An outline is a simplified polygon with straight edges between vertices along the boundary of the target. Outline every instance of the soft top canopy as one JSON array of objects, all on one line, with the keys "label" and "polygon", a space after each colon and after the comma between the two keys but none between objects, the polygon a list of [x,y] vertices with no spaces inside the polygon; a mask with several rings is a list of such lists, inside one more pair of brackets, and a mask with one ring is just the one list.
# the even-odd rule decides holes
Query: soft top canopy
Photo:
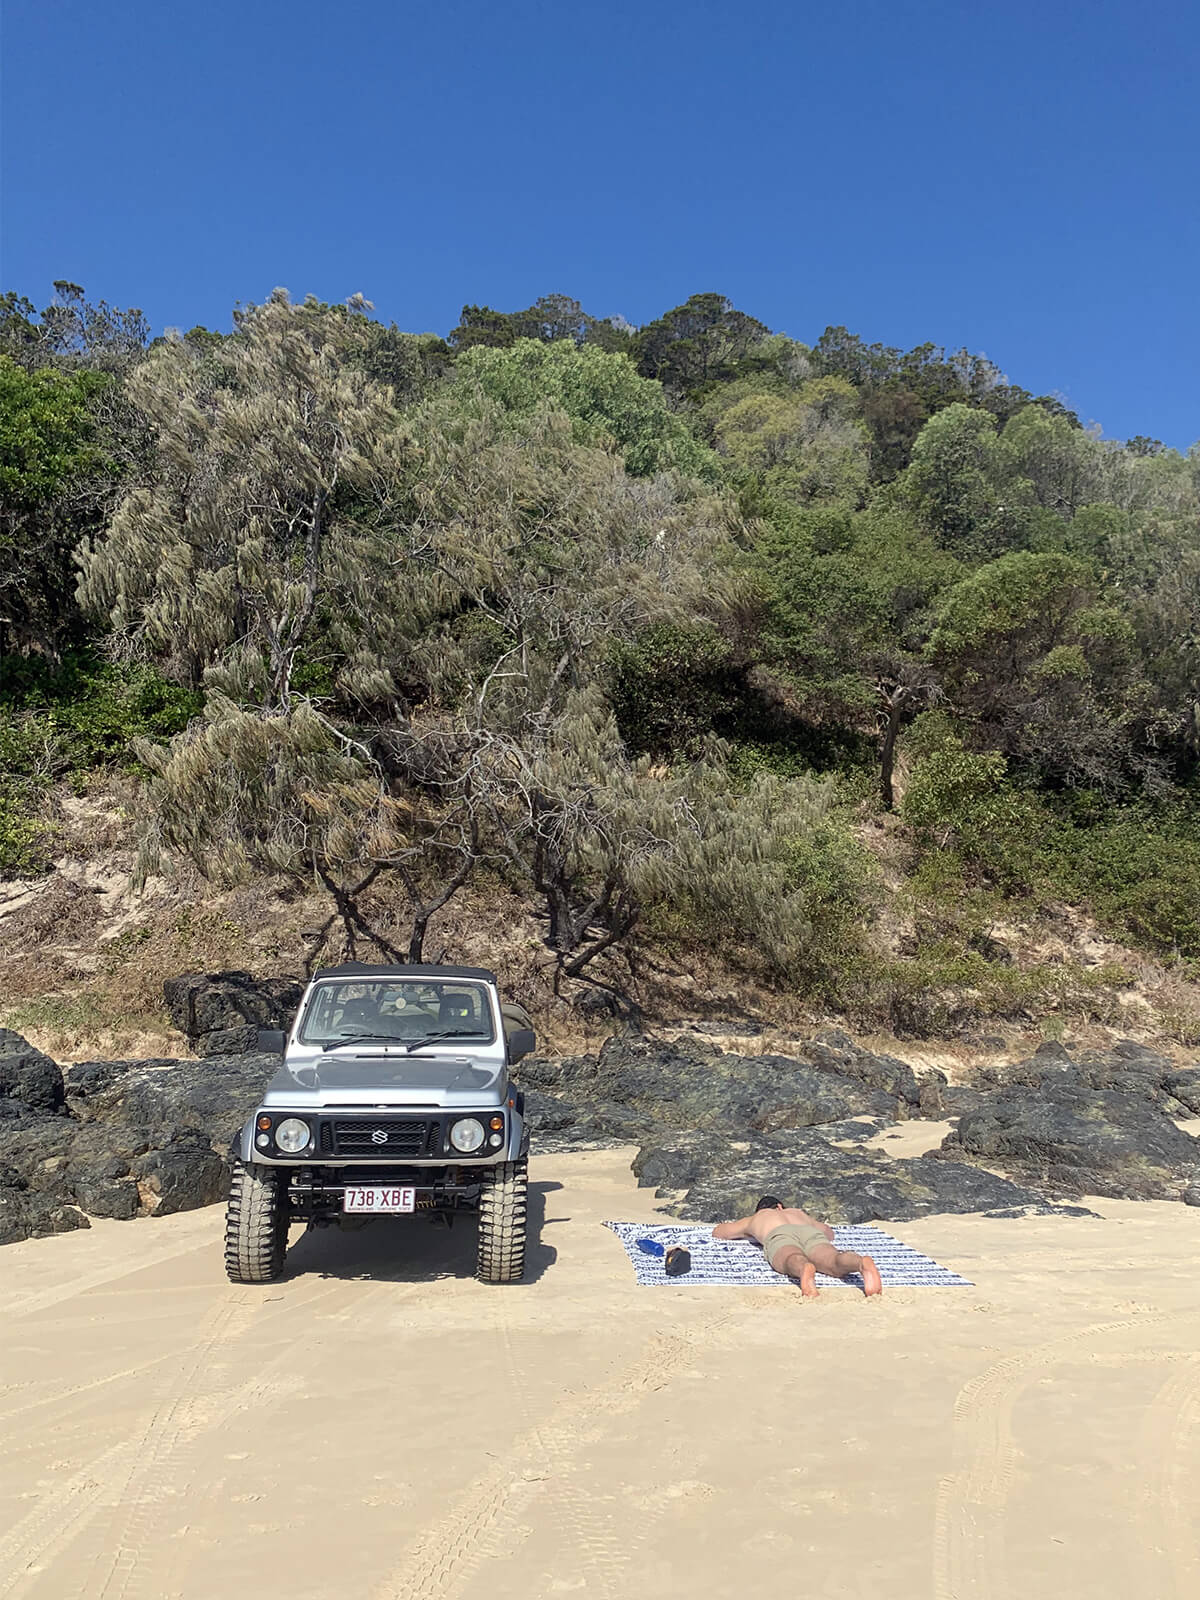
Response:
[{"label": "soft top canopy", "polygon": [[420,980],[441,979],[468,979],[496,983],[495,974],[488,970],[474,967],[425,964],[400,965],[351,962],[335,967],[317,969],[313,975],[313,981],[322,981],[331,979],[368,981],[374,979]]}]

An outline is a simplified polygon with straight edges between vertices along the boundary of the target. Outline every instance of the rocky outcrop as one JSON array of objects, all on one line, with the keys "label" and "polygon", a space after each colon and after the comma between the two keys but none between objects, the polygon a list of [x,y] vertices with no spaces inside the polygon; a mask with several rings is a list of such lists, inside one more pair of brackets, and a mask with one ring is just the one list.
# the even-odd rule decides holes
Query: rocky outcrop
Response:
[{"label": "rocky outcrop", "polygon": [[52,1059],[33,1047],[19,1034],[5,1028],[0,1028],[0,1098],[10,1098],[34,1110],[50,1113],[58,1112],[64,1104],[64,1084],[62,1071]]},{"label": "rocky outcrop", "polygon": [[1200,1141],[1178,1128],[1176,1120],[1200,1114],[1200,1070],[1180,1068],[1143,1046],[1122,1041],[1108,1051],[1072,1055],[1059,1045],[1043,1046],[1033,1057],[1016,1065],[979,1072],[980,1086],[995,1086],[964,1111],[939,1153],[952,1160],[1001,1168],[1049,1194],[1067,1196],[1084,1194],[1131,1199],[1182,1199],[1200,1179]]},{"label": "rocky outcrop", "polygon": [[190,973],[163,982],[164,997],[174,1025],[186,1036],[197,1056],[222,1056],[254,1051],[259,1027],[289,1029],[303,994],[304,982],[286,977],[259,979],[246,972],[234,970],[210,974]]},{"label": "rocky outcrop", "polygon": [[705,1039],[661,1040],[634,1033],[615,1035],[593,1056],[523,1062],[518,1072],[523,1086],[538,1093],[533,1105],[540,1123],[557,1122],[559,1131],[577,1124],[583,1137],[608,1136],[638,1141],[671,1130],[722,1130],[739,1136],[832,1124],[853,1116],[871,1116],[891,1122],[921,1114],[921,1087],[908,1064],[858,1048],[844,1035],[833,1031],[800,1048],[795,1058],[774,1054],[746,1057],[725,1053]]},{"label": "rocky outcrop", "polygon": [[[917,1073],[901,1060],[865,1050],[836,1029],[796,1045],[795,1055],[727,1055],[703,1037],[666,1042],[629,1034],[613,1036],[597,1055],[523,1065],[531,1118],[542,1144],[556,1147],[621,1141],[641,1146],[634,1165],[640,1182],[677,1196],[678,1214],[701,1217],[729,1214],[770,1191],[839,1221],[911,1217],[933,1211],[1039,1210],[1079,1195],[1196,1200],[1200,1187],[1200,1142],[1178,1128],[1175,1120],[1200,1113],[1200,1069],[1179,1067],[1144,1046],[1129,1042],[1075,1056],[1051,1043],[1015,1066],[982,1066],[969,1084],[949,1086],[940,1072]],[[940,1149],[918,1159],[891,1161],[882,1153],[845,1149],[845,1144],[900,1119],[945,1116],[958,1124]]]},{"label": "rocky outcrop", "polygon": [[[537,1149],[633,1144],[638,1181],[665,1194],[679,1215],[708,1218],[743,1212],[765,1191],[807,1206],[835,1223],[910,1218],[933,1212],[1046,1210],[1084,1194],[1200,1201],[1200,1143],[1176,1124],[1200,1113],[1200,1069],[1180,1067],[1141,1045],[1120,1042],[1107,1051],[1072,1054],[1051,1044],[1016,1065],[983,1064],[966,1084],[948,1086],[943,1075],[861,1047],[839,1030],[827,1030],[783,1053],[743,1056],[722,1050],[700,1030],[671,1042],[626,1029],[592,1055],[523,1061],[518,1071]],[[18,1035],[0,1030],[0,1243],[87,1225],[87,1215],[120,1218],[179,1211],[221,1200],[229,1184],[227,1149],[278,1064],[278,1057],[253,1053],[210,1054],[198,1060],[91,1061],[63,1070]],[[195,1036],[206,1049],[225,1032],[236,1004],[248,1029],[288,1021],[283,990],[251,996],[239,974],[210,977],[188,976],[174,992],[180,1015],[206,1025]],[[892,1123],[941,1116],[956,1124],[939,1151],[896,1161],[865,1141]]]},{"label": "rocky outcrop", "polygon": [[0,1099],[0,1243],[88,1225],[88,1216],[120,1219],[192,1209],[222,1200],[229,1186],[228,1146],[278,1065],[278,1057],[258,1054],[191,1060],[86,1062],[63,1072],[13,1034],[0,1039],[6,1065],[3,1083],[10,1092]]},{"label": "rocky outcrop", "polygon": [[709,1220],[748,1214],[763,1194],[772,1194],[791,1204],[798,1204],[833,1224],[856,1224],[878,1219],[901,1221],[934,1213],[978,1212],[1005,1215],[1058,1210],[1035,1191],[966,1164],[925,1157],[892,1161],[869,1150],[846,1150],[813,1131],[770,1135],[734,1142],[708,1134],[686,1134],[641,1148],[632,1165],[639,1182],[675,1199],[671,1209],[679,1216]]}]

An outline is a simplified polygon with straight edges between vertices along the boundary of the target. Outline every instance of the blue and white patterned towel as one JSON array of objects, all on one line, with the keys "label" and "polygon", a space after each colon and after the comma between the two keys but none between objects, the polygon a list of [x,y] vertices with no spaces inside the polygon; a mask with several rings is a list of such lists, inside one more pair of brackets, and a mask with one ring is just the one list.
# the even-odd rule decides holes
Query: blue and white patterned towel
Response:
[{"label": "blue and white patterned towel", "polygon": [[[711,1227],[692,1224],[652,1225],[608,1221],[604,1224],[619,1236],[633,1265],[639,1285],[674,1284],[678,1285],[781,1286],[792,1281],[770,1269],[760,1248],[751,1241],[717,1241],[712,1238]],[[836,1226],[834,1231],[837,1247],[872,1256],[877,1265],[884,1287],[915,1286],[925,1287],[971,1286],[971,1281],[939,1265],[935,1261],[877,1228],[865,1226]],[[678,1277],[667,1278],[662,1257],[650,1256],[638,1249],[636,1239],[652,1239],[667,1248],[677,1245],[687,1248],[691,1255],[691,1272]],[[863,1287],[857,1275],[844,1280],[817,1275],[817,1285]]]}]

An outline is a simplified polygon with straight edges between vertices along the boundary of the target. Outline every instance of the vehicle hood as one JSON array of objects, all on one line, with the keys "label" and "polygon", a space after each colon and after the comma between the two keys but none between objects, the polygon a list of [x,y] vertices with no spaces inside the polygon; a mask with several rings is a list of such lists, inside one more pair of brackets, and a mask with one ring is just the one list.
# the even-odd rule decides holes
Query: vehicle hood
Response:
[{"label": "vehicle hood", "polygon": [[505,1064],[467,1058],[377,1051],[341,1052],[287,1064],[269,1083],[263,1104],[315,1107],[358,1105],[377,1107],[383,1105],[451,1107],[498,1103],[507,1082]]}]

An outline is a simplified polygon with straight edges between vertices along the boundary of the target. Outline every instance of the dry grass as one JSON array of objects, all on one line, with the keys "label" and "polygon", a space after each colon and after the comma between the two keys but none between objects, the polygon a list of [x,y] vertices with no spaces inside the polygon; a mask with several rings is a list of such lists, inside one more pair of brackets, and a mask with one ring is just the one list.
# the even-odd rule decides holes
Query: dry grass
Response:
[{"label": "dry grass", "polygon": [[[301,973],[329,909],[324,897],[263,878],[234,890],[216,891],[187,867],[132,894],[133,839],[122,795],[95,789],[85,797],[61,797],[60,856],[55,873],[40,881],[0,884],[0,1019],[64,1061],[107,1055],[181,1053],[185,1042],[172,1028],[161,997],[163,979],[186,971],[242,968],[264,975]],[[864,979],[862,1003],[839,1015],[805,994],[776,986],[710,941],[674,934],[670,943],[650,938],[597,964],[596,977],[628,995],[649,1025],[665,1032],[701,1021],[711,1039],[753,1054],[786,1047],[788,1040],[833,1024],[870,1037],[875,1047],[950,1069],[987,1038],[990,1052],[1024,1053],[1048,1036],[1087,1046],[1118,1035],[1190,1045],[1200,1043],[1200,988],[1180,971],[1116,945],[1079,913],[1059,905],[989,924],[989,935],[1011,953],[1011,1005],[1000,988],[992,999],[952,985],[932,997],[945,1015],[956,1017],[960,1038],[897,1043]],[[610,1015],[585,1013],[577,1004],[587,985],[570,985],[556,995],[542,919],[501,878],[485,874],[434,918],[426,943],[426,959],[484,966],[497,972],[505,992],[531,1010],[545,1051],[566,1053],[594,1049],[616,1024]],[[869,840],[889,892],[873,935],[881,962],[904,972],[903,947],[912,936],[897,841],[886,825]],[[398,948],[407,948],[409,916],[399,884],[385,878],[365,907],[374,925]],[[319,958],[324,964],[340,958],[337,929]]]}]

